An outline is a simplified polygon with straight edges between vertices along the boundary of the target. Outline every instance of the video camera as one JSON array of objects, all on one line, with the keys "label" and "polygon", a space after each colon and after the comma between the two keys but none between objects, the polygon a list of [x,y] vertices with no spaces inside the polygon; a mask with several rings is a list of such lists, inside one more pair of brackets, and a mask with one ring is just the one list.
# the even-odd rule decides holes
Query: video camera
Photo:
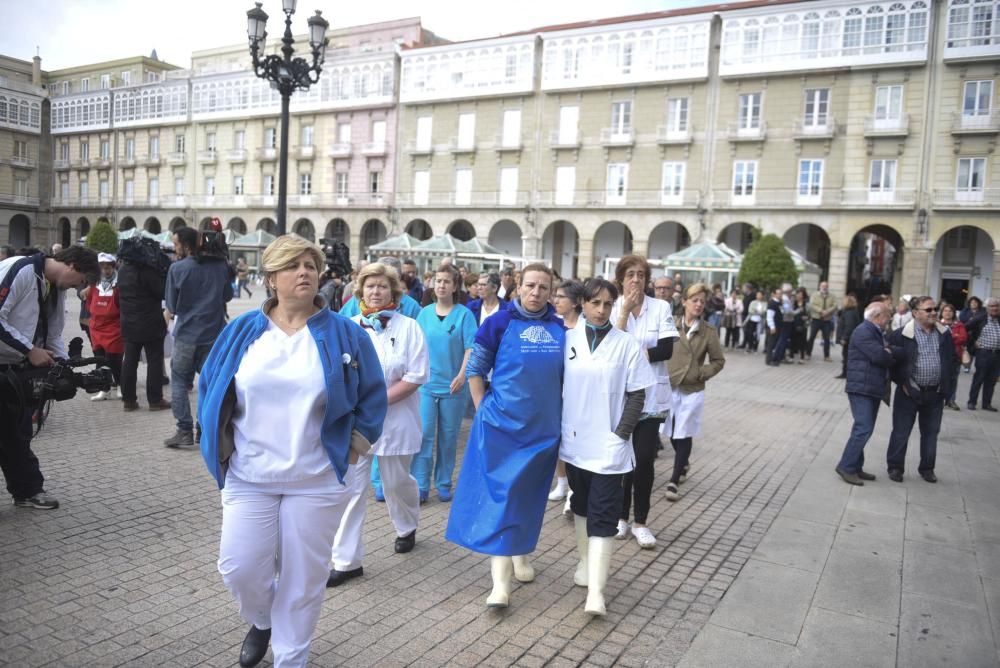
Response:
[{"label": "video camera", "polygon": [[350,250],[346,243],[332,238],[321,238],[320,243],[326,257],[326,262],[327,270],[333,275],[341,277],[347,277],[353,270],[350,258]]},{"label": "video camera", "polygon": [[199,257],[221,259],[229,262],[229,254],[228,247],[226,243],[221,221],[218,217],[213,217],[210,222],[208,230],[202,230],[200,244],[197,253]]}]

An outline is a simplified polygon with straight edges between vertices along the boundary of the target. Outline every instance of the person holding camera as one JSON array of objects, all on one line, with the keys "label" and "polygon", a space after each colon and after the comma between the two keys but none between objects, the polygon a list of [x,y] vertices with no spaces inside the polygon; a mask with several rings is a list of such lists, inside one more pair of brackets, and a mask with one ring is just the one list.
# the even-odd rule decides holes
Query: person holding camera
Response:
[{"label": "person holding camera", "polygon": [[0,262],[0,466],[15,506],[42,509],[57,509],[60,503],[43,489],[44,480],[37,458],[31,450],[33,406],[24,404],[14,373],[26,364],[35,367],[47,367],[68,356],[62,338],[65,313],[65,290],[72,288],[77,289],[97,280],[98,268],[97,255],[93,250],[78,246],[73,246],[52,257],[39,253],[27,256],[14,256]]},{"label": "person holding camera", "polygon": [[234,296],[228,261],[222,256],[200,252],[202,238],[194,228],[182,227],[173,234],[175,250],[179,259],[171,265],[167,275],[165,295],[168,319],[176,319],[173,330],[174,344],[171,360],[171,407],[177,426],[176,433],[164,441],[164,445],[172,448],[189,447],[194,445],[193,422],[188,395],[188,389],[225,324],[227,304]]}]

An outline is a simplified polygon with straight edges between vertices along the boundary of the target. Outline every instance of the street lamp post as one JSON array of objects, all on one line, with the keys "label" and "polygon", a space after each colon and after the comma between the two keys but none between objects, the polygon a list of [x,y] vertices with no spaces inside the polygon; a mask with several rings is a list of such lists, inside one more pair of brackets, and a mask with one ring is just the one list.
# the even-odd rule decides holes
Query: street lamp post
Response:
[{"label": "street lamp post", "polygon": [[318,9],[307,21],[309,28],[309,42],[312,52],[312,64],[302,57],[294,58],[294,40],[291,29],[291,18],[295,11],[297,0],[282,0],[285,17],[285,29],[282,40],[281,56],[272,54],[261,57],[260,53],[266,42],[266,23],[269,17],[261,8],[262,2],[256,2],[255,7],[247,12],[249,44],[255,75],[268,81],[281,94],[281,132],[279,162],[278,202],[276,207],[277,231],[278,236],[286,234],[287,185],[289,118],[290,97],[295,90],[306,90],[313,84],[318,82],[325,56],[326,42],[325,34],[329,24]]}]

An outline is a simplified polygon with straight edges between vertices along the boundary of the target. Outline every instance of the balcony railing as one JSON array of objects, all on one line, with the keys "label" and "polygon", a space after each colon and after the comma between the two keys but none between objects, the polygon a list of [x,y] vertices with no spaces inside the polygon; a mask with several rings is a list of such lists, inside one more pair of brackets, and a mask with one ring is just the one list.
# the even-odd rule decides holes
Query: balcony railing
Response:
[{"label": "balcony railing", "polygon": [[912,208],[916,200],[916,192],[912,189],[874,190],[867,188],[859,188],[855,189],[842,189],[841,204],[847,206],[864,206]]},{"label": "balcony railing", "polygon": [[35,169],[37,165],[36,160],[27,156],[15,155],[8,159],[9,164],[14,167],[26,169]]},{"label": "balcony railing", "polygon": [[460,142],[458,138],[453,138],[449,143],[449,151],[454,154],[471,153],[476,152],[476,145],[474,140],[467,143]]},{"label": "balcony railing", "polygon": [[867,137],[904,137],[909,135],[909,114],[903,114],[897,118],[877,118],[873,116],[866,117],[864,128],[864,135]]},{"label": "balcony railing", "polygon": [[183,152],[172,152],[167,155],[167,163],[170,165],[184,165],[187,160],[187,154]]},{"label": "balcony railing", "polygon": [[69,169],[71,165],[71,161],[68,159],[55,159],[53,162],[53,169],[57,171],[64,171]]},{"label": "balcony railing", "polygon": [[72,160],[72,167],[76,169],[89,169],[91,165],[91,160],[88,158],[79,158]]},{"label": "balcony railing", "polygon": [[632,128],[624,129],[612,128],[602,128],[600,134],[600,144],[606,147],[625,146],[632,146],[635,142],[635,134]]},{"label": "balcony railing", "polygon": [[367,142],[362,145],[361,151],[362,155],[369,156],[384,156],[388,151],[387,144],[384,140],[379,142]]},{"label": "balcony railing", "polygon": [[700,193],[696,190],[684,190],[680,194],[666,193],[660,190],[628,190],[622,195],[615,193],[609,193],[605,190],[577,190],[572,192],[544,191],[539,192],[538,206],[548,208],[568,207],[577,208],[598,207],[673,208],[695,208],[700,200]]},{"label": "balcony railing", "polygon": [[811,192],[801,192],[796,188],[782,189],[756,188],[747,193],[737,193],[731,188],[713,190],[713,204],[717,207],[801,208],[822,207],[913,207],[915,200],[915,190],[873,191],[864,188],[850,189],[826,188],[817,193]]},{"label": "balcony railing", "polygon": [[949,188],[951,189],[934,189],[933,194],[933,206],[937,208],[993,208],[1000,207],[1000,188],[989,188],[974,190]]},{"label": "balcony railing", "polygon": [[1000,110],[992,110],[987,113],[981,114],[969,114],[962,112],[953,112],[953,117],[951,133],[957,135],[996,134],[1000,133]]},{"label": "balcony railing", "polygon": [[523,146],[520,136],[505,139],[504,135],[501,133],[496,136],[495,140],[494,149],[499,152],[518,151],[522,150]]},{"label": "balcony railing", "polygon": [[257,161],[264,162],[274,162],[277,158],[277,149],[274,147],[258,147],[255,153]]},{"label": "balcony railing", "polygon": [[557,130],[551,132],[549,141],[551,149],[578,149],[581,143],[579,130],[567,136],[564,136],[570,133],[563,133]]},{"label": "balcony railing", "polygon": [[294,207],[351,208],[380,208],[391,205],[393,201],[393,195],[389,193],[350,192],[346,193],[313,193],[309,195],[298,195],[293,198],[289,196],[289,205]]},{"label": "balcony railing", "polygon": [[727,126],[727,139],[732,142],[742,142],[765,141],[767,134],[767,125],[764,121],[760,121],[756,127],[744,127],[739,123],[735,122],[731,123]]},{"label": "balcony railing", "polygon": [[352,152],[352,146],[350,142],[333,142],[328,145],[327,155],[328,157],[337,158],[345,158],[350,156]]},{"label": "balcony railing", "polygon": [[298,160],[310,160],[314,158],[315,152],[315,147],[312,145],[300,145],[294,147],[294,157]]},{"label": "balcony railing", "polygon": [[805,119],[798,119],[794,121],[793,130],[793,137],[800,140],[819,139],[832,139],[836,134],[836,123],[834,117],[828,115],[825,120],[810,118],[807,123]]},{"label": "balcony railing", "polygon": [[22,206],[39,207],[39,198],[36,196],[28,196],[4,193],[0,193],[0,203],[17,205]]},{"label": "balcony railing", "polygon": [[137,163],[136,159],[134,155],[130,156],[124,156],[119,159],[118,166],[124,168],[131,168],[135,167]]},{"label": "balcony railing", "polygon": [[138,163],[143,166],[150,167],[156,167],[161,165],[163,160],[162,156],[158,154],[141,156],[139,156]]},{"label": "balcony railing", "polygon": [[692,142],[692,130],[689,123],[684,129],[677,129],[670,126],[663,125],[657,126],[657,143],[662,145],[677,144],[687,144]]},{"label": "balcony railing", "polygon": [[405,145],[404,152],[413,155],[428,155],[434,153],[434,147],[432,143],[423,144],[416,142],[407,142]]},{"label": "balcony railing", "polygon": [[112,165],[110,158],[106,157],[101,157],[91,161],[91,166],[95,167],[98,169],[103,170],[110,169]]},{"label": "balcony railing", "polygon": [[452,192],[444,193],[396,193],[396,205],[401,207],[414,206],[443,207],[523,207],[529,203],[529,193],[525,191],[503,192],[489,191],[477,192],[467,193],[456,193]]},{"label": "balcony railing", "polygon": [[239,163],[246,162],[248,153],[246,149],[232,149],[227,152],[226,158],[229,163]]},{"label": "balcony railing", "polygon": [[217,162],[218,156],[216,149],[212,148],[211,149],[199,150],[197,154],[197,160],[199,164],[214,164]]}]

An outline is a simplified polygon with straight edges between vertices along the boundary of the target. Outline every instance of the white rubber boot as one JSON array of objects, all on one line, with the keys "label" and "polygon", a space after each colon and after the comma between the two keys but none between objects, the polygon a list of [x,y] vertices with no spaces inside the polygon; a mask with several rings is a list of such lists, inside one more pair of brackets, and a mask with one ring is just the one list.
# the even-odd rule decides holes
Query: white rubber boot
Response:
[{"label": "white rubber boot", "polygon": [[533,581],[535,577],[535,572],[528,559],[527,555],[520,555],[511,557],[513,568],[514,577],[521,583],[528,583]]},{"label": "white rubber boot", "polygon": [[100,391],[90,398],[93,402],[106,400],[109,396],[110,392]]},{"label": "white rubber boot", "polygon": [[585,517],[574,514],[574,523],[577,546],[580,559],[574,575],[574,584],[578,586],[584,587],[588,586],[588,560],[589,542]]},{"label": "white rubber boot", "polygon": [[513,569],[513,566],[511,557],[501,556],[493,556],[491,559],[491,572],[493,584],[493,588],[487,600],[487,607],[494,608],[508,608],[509,602],[511,585],[510,581]]},{"label": "white rubber boot", "polygon": [[568,517],[573,515],[571,507],[571,498],[573,493],[570,489],[567,494],[565,504],[563,510],[563,515]]},{"label": "white rubber boot", "polygon": [[568,478],[564,477],[556,477],[556,485],[547,497],[551,501],[558,501],[565,498],[569,489]]},{"label": "white rubber boot", "polygon": [[591,537],[588,540],[588,593],[585,605],[585,613],[597,616],[604,616],[606,612],[604,593],[604,588],[608,578],[611,556],[613,549],[613,538]]}]

